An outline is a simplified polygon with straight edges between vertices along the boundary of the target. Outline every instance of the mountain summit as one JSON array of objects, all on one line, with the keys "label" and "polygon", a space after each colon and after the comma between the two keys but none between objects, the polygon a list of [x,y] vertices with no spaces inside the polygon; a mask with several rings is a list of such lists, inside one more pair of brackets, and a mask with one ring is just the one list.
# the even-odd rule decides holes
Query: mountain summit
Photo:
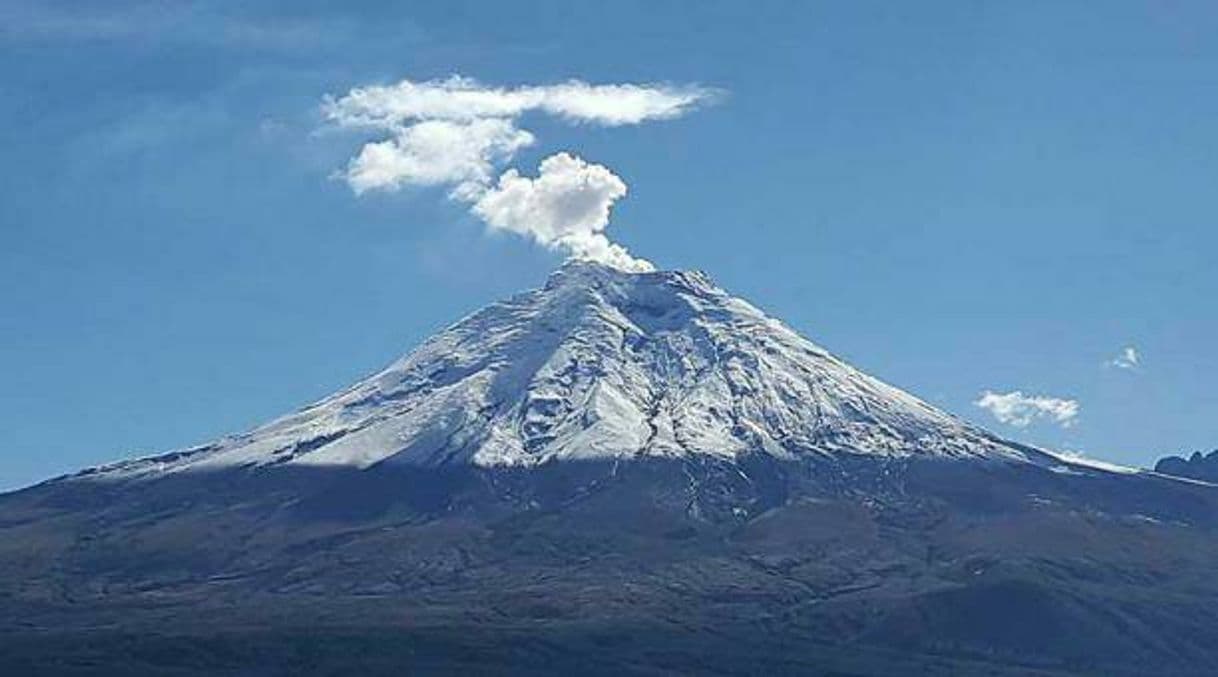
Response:
[{"label": "mountain summit", "polygon": [[333,396],[255,430],[185,452],[101,468],[89,474],[94,477],[138,476],[237,466],[370,466],[384,462],[430,467],[457,464],[520,467],[556,461],[704,455],[729,459],[756,452],[783,459],[839,454],[1028,460],[1029,450],[1005,442],[857,370],[744,301],[725,292],[701,272],[627,272],[588,261],[571,260],[553,274],[544,287],[489,306],[447,328],[386,369]]}]

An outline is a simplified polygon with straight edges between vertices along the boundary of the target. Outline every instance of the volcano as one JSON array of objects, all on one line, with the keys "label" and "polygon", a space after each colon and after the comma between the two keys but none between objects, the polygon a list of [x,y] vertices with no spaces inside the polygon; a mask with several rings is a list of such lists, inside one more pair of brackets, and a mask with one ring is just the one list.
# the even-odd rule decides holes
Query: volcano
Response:
[{"label": "volcano", "polygon": [[640,674],[1211,674],[1218,670],[1218,486],[1085,462],[998,437],[863,373],[695,272],[629,272],[575,260],[552,274],[544,287],[486,307],[444,330],[392,365],[343,391],[251,431],[192,448],[86,470],[0,497],[0,667],[13,674],[331,674],[335,673]]}]

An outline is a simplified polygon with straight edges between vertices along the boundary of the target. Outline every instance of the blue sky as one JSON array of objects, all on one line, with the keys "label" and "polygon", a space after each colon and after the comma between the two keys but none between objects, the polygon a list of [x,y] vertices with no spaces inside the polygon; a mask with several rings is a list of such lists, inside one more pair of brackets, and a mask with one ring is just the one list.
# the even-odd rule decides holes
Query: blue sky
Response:
[{"label": "blue sky", "polygon": [[[1218,447],[1218,266],[1218,189],[1218,7],[1206,2],[1088,3],[602,3],[359,3],[359,10],[326,9],[316,3],[59,3],[10,1],[0,6],[0,144],[6,161],[0,201],[0,487],[14,487],[90,464],[192,444],[240,430],[318,398],[378,368],[467,311],[543,280],[562,256],[516,236],[492,232],[438,186],[356,195],[337,175],[370,134],[326,125],[321,100],[357,87],[462,74],[495,86],[543,85],[577,78],[594,83],[696,83],[726,92],[717,102],[676,119],[620,127],[574,124],[528,112],[519,123],[538,138],[511,163],[532,174],[542,158],[564,149],[610,168],[630,186],[613,211],[613,238],[663,268],[698,268],[861,368],[1006,436],[1140,465],[1166,453]],[[986,392],[1016,392],[1077,402],[1068,426],[1048,415],[1021,426],[1001,422],[974,403]],[[1129,345],[1139,352],[1136,369],[1108,365]]]}]

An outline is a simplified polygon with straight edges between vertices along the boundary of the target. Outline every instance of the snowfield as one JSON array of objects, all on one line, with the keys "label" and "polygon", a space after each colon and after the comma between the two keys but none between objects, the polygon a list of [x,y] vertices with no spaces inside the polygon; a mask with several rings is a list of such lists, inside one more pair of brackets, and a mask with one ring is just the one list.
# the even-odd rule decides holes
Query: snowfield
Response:
[{"label": "snowfield", "polygon": [[544,287],[489,306],[456,323],[386,369],[322,401],[249,432],[189,450],[92,469],[83,477],[124,478],[224,467],[296,465],[365,467],[388,462],[430,467],[451,464],[519,467],[564,460],[705,455],[729,459],[750,451],[783,458],[844,453],[890,457],[916,456],[1031,461],[1028,448],[1011,444],[853,368],[748,303],[718,288],[703,273],[667,271],[631,273],[585,261],[570,261],[553,274]]}]

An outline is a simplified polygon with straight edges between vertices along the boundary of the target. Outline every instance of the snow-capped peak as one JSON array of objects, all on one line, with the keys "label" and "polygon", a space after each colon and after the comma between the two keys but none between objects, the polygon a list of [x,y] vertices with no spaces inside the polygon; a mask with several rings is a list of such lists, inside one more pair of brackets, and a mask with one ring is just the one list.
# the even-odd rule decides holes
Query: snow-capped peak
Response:
[{"label": "snow-capped peak", "polygon": [[550,276],[544,287],[489,306],[445,329],[383,371],[331,397],[250,432],[184,452],[97,469],[92,476],[129,475],[234,466],[304,465],[365,467],[385,462],[421,465],[525,466],[557,460],[708,455],[729,459],[753,452],[785,458],[833,454],[1022,459],[1025,452],[852,368],[746,302],[727,294],[701,272],[664,271],[628,272],[585,261],[570,261]]}]

